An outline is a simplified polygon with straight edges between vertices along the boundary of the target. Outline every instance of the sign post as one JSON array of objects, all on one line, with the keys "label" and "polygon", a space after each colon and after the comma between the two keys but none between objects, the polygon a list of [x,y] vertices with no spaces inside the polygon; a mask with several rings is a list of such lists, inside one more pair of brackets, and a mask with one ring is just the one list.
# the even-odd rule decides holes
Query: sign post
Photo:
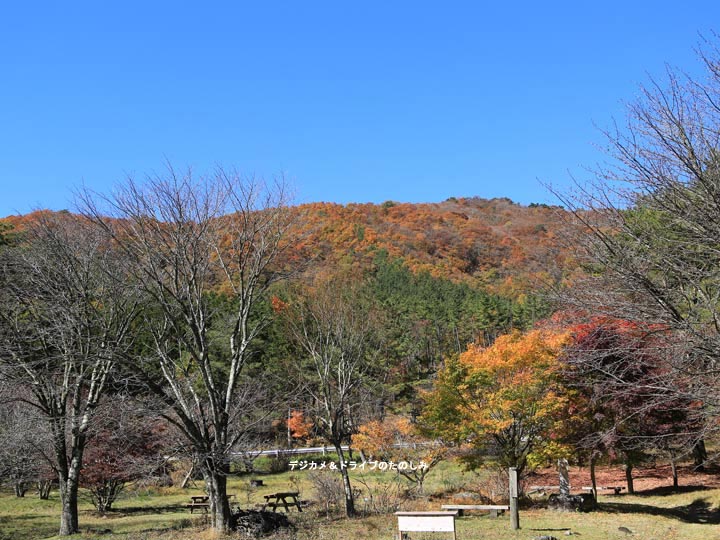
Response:
[{"label": "sign post", "polygon": [[512,529],[516,530],[520,529],[518,503],[518,479],[517,470],[514,466],[509,469],[509,500],[511,524]]},{"label": "sign post", "polygon": [[559,486],[560,494],[561,498],[567,499],[570,495],[570,484],[568,468],[568,459],[558,459]]}]

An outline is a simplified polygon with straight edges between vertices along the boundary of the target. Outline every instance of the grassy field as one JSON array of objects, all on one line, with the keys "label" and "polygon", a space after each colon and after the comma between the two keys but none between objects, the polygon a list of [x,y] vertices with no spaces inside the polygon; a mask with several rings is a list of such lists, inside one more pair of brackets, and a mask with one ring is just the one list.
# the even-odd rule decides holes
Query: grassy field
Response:
[{"label": "grassy field", "polygon": [[[562,539],[568,530],[583,540],[602,540],[629,537],[618,528],[625,527],[633,532],[633,537],[647,539],[720,540],[720,489],[704,489],[693,485],[676,493],[654,490],[652,494],[600,496],[600,510],[592,513],[559,513],[538,508],[526,509],[521,512],[521,531],[511,531],[508,515],[495,519],[481,515],[471,515],[457,520],[458,539],[528,539],[546,534]],[[202,494],[202,484],[195,487],[185,491],[175,488],[128,490],[116,504],[116,509],[104,517],[94,511],[88,499],[83,501],[80,512],[81,534],[72,538],[83,539],[171,540],[209,539],[217,537],[204,528],[205,515],[190,515],[183,506],[192,494]],[[296,533],[276,535],[272,538],[305,540],[394,539],[395,518],[391,515],[374,515],[347,520],[314,504],[301,513],[292,512],[291,519],[297,526]],[[53,538],[57,531],[59,516],[59,500],[55,491],[49,501],[41,501],[31,492],[24,498],[17,498],[7,491],[0,494],[0,540],[31,540]],[[431,474],[426,491],[431,496],[407,501],[402,508],[408,510],[438,509],[443,498],[450,498],[452,493],[487,488],[490,478],[472,473],[464,473],[452,464],[444,464]],[[247,477],[235,477],[229,483],[229,492],[236,494],[237,501],[243,508],[262,502],[262,494],[278,491],[299,490],[304,499],[315,497],[308,472],[296,472],[260,475],[266,486],[249,490]],[[392,503],[395,493],[388,488],[391,474],[375,473],[355,476],[355,485],[363,489],[357,503],[361,510],[382,503]],[[442,539],[448,535],[414,533],[412,539]],[[376,500],[368,502],[368,489],[374,492]]]}]

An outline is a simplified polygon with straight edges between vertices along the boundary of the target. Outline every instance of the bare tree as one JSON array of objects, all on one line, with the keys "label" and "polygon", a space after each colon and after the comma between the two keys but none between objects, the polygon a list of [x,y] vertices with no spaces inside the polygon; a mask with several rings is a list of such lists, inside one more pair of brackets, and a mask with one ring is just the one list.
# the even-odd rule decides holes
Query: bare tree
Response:
[{"label": "bare tree", "polygon": [[230,451],[242,434],[230,429],[236,417],[244,412],[236,399],[243,370],[251,353],[252,344],[268,320],[256,312],[257,304],[270,285],[285,274],[275,264],[283,247],[282,241],[289,225],[285,187],[281,181],[271,185],[221,170],[210,176],[195,179],[189,171],[181,175],[169,168],[167,175],[148,177],[142,185],[130,179],[110,197],[102,198],[86,193],[82,196],[84,213],[113,238],[119,250],[127,260],[134,278],[147,297],[143,323],[149,337],[149,345],[139,358],[133,358],[128,367],[142,384],[166,405],[165,417],[177,426],[190,446],[203,473],[210,500],[213,528],[226,531],[230,525],[230,511],[226,488]]},{"label": "bare tree", "polygon": [[294,338],[307,356],[307,362],[301,362],[296,366],[298,379],[304,381],[304,386],[313,404],[311,409],[319,431],[334,447],[338,455],[344,490],[346,513],[350,517],[356,514],[353,492],[348,472],[346,454],[341,445],[350,443],[350,438],[359,422],[357,416],[364,399],[370,373],[377,368],[376,361],[380,351],[376,329],[377,315],[359,286],[349,279],[336,278],[321,280],[314,284],[312,293],[303,297],[299,295],[292,301],[287,313],[289,324]]},{"label": "bare tree", "polygon": [[[16,497],[23,497],[32,485],[36,484],[40,487],[45,487],[49,476],[55,473],[49,465],[53,462],[48,460],[52,446],[48,430],[41,422],[38,426],[38,420],[43,421],[25,404],[14,400],[10,402],[0,402],[0,440],[4,441],[0,448],[0,478],[6,482],[11,483]],[[44,493],[40,490],[41,499]]]},{"label": "bare tree", "polygon": [[[670,334],[666,349],[656,354],[665,363],[658,369],[661,374],[644,391],[660,400],[676,400],[703,405],[689,412],[704,417],[703,428],[696,431],[695,436],[699,443],[705,429],[714,429],[720,398],[720,218],[720,51],[708,41],[700,54],[708,78],[697,80],[669,68],[665,82],[653,81],[643,89],[640,99],[629,107],[627,125],[606,131],[610,164],[596,171],[595,180],[572,195],[560,194],[561,198],[573,211],[579,233],[576,238],[576,254],[591,276],[563,292],[564,299],[570,307],[583,311],[587,309],[619,319],[635,321]],[[632,390],[633,381],[624,381],[623,391]],[[642,406],[654,406],[651,400]]]},{"label": "bare tree", "polygon": [[2,308],[0,316],[0,367],[5,378],[27,389],[28,396],[21,399],[34,407],[48,420],[53,442],[53,467],[57,469],[62,507],[59,535],[69,535],[78,532],[78,487],[83,455],[98,404],[106,389],[108,378],[118,358],[130,348],[129,332],[136,313],[134,295],[117,279],[124,274],[122,262],[111,248],[108,236],[80,217],[62,213],[40,215],[16,245],[2,252]]}]

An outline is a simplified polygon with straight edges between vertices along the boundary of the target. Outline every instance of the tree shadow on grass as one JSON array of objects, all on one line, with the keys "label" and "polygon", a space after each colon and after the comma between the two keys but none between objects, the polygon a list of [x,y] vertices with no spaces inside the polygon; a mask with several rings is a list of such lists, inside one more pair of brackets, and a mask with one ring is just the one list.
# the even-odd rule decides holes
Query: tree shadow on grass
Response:
[{"label": "tree shadow on grass", "polygon": [[185,504],[170,504],[162,506],[148,506],[122,507],[108,511],[106,514],[102,514],[94,509],[90,509],[82,511],[83,514],[102,517],[103,515],[109,517],[123,517],[128,515],[143,514],[156,514],[179,513],[187,513],[189,517],[202,514],[202,512],[198,512],[197,514],[190,514]]},{"label": "tree shadow on grass", "polygon": [[667,496],[686,493],[690,493],[698,491],[707,491],[709,487],[701,485],[688,485],[686,486],[681,486],[677,488],[673,488],[672,486],[663,486],[651,489],[640,491],[636,491],[634,495],[638,497],[653,496]]},{"label": "tree shadow on grass", "polygon": [[666,508],[641,504],[613,502],[611,503],[604,502],[598,504],[598,509],[605,512],[627,514],[631,513],[652,515],[673,518],[686,523],[703,524],[720,524],[720,509],[712,508],[711,503],[705,498],[698,498],[688,505],[670,508]]},{"label": "tree shadow on grass", "polygon": [[48,521],[46,515],[22,514],[14,516],[3,516],[0,520],[0,540],[30,540],[38,538],[45,538],[53,536],[57,534],[59,529],[59,519],[56,521]]}]

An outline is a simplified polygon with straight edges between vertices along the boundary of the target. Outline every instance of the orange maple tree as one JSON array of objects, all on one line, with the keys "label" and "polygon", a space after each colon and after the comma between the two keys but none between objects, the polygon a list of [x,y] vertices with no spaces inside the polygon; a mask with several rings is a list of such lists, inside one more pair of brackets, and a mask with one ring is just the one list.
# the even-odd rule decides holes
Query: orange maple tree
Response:
[{"label": "orange maple tree", "polygon": [[310,435],[314,424],[311,420],[305,417],[303,411],[297,410],[292,410],[287,421],[287,425],[291,435],[295,439],[307,439]]},{"label": "orange maple tree", "polygon": [[357,433],[352,436],[352,446],[372,459],[376,459],[394,463],[397,467],[397,472],[415,485],[418,492],[422,494],[424,481],[432,469],[445,458],[448,448],[437,441],[433,441],[423,436],[418,428],[408,418],[397,416],[389,416],[384,419],[370,421],[360,426]]},{"label": "orange maple tree", "polygon": [[566,398],[562,387],[559,356],[571,337],[568,333],[537,329],[524,333],[517,332],[498,338],[492,346],[485,348],[473,344],[456,359],[448,360],[445,366],[438,374],[433,390],[428,394],[422,421],[428,425],[431,433],[447,441],[470,446],[473,450],[465,458],[470,465],[477,466],[482,458],[493,454],[502,467],[516,467],[519,473],[548,457],[564,457],[565,449],[554,440],[566,409]]}]

